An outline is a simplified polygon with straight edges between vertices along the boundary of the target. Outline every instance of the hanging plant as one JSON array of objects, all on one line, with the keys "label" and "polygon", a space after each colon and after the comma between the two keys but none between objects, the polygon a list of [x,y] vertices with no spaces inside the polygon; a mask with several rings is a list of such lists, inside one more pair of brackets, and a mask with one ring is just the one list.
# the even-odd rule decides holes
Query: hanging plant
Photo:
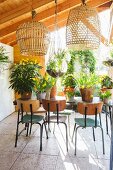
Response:
[{"label": "hanging plant", "polygon": [[47,70],[48,74],[55,78],[58,77],[62,76],[64,74],[65,70],[64,70],[66,66],[65,67],[66,62],[65,64],[66,58],[66,52],[63,50],[58,50],[58,52],[53,55],[55,56],[52,56],[52,57],[49,61],[47,65]]},{"label": "hanging plant", "polygon": [[112,66],[113,66],[113,59],[107,59],[109,60],[103,61],[103,63],[104,65],[109,67]]}]

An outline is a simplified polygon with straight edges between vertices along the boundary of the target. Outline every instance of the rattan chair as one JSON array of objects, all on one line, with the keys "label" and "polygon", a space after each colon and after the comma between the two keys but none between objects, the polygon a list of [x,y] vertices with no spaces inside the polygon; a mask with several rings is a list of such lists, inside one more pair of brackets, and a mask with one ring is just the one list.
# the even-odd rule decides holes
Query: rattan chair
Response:
[{"label": "rattan chair", "polygon": [[[61,123],[65,125],[66,133],[66,147],[68,152],[68,134],[66,121],[67,117],[66,115],[62,115],[58,113],[62,111],[66,108],[66,100],[49,100],[43,99],[42,102],[43,107],[47,112],[47,116],[45,122],[46,123],[48,123],[48,130],[49,128],[50,123],[55,123],[59,125],[59,123]],[[55,112],[54,113],[56,112],[56,114],[51,115],[51,113]]]},{"label": "rattan chair", "polygon": [[[95,142],[95,136],[94,129],[98,127],[101,129],[102,135],[102,142],[103,150],[103,154],[105,154],[104,141],[104,137],[103,130],[101,122],[101,116],[100,114],[102,111],[103,102],[95,103],[91,103],[79,102],[77,106],[77,109],[79,113],[83,115],[83,118],[75,118],[75,120],[74,118],[75,124],[72,137],[72,141],[73,141],[74,133],[75,131],[75,156],[76,154],[77,137],[77,131],[80,127],[82,128],[86,128],[91,127],[93,130],[93,138]],[[98,122],[97,118],[97,116],[98,114],[100,119]],[[87,116],[93,116],[93,118],[89,117]]]},{"label": "rattan chair", "polygon": [[[40,152],[42,149],[42,128],[45,116],[46,111],[38,111],[39,107],[40,107],[40,103],[39,100],[24,100],[18,99],[17,102],[18,111],[17,126],[16,134],[15,145],[16,148],[17,144],[18,137],[23,131],[23,130],[27,130],[26,136],[28,136],[28,132],[30,136],[31,133],[33,123],[34,124],[38,124],[40,127]],[[20,123],[25,124],[25,128],[24,129],[19,132],[19,127]],[[44,124],[45,126],[46,134],[47,136],[46,124]],[[30,126],[30,131],[29,128],[29,124]],[[48,136],[47,137],[48,139]]]}]

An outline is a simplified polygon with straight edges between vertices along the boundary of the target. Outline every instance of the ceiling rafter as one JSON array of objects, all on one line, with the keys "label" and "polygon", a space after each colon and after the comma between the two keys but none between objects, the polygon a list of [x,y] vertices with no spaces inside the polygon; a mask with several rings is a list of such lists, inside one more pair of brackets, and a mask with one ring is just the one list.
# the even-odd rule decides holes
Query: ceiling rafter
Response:
[{"label": "ceiling rafter", "polygon": [[[4,13],[0,15],[0,24],[4,23],[5,22],[9,21],[17,17],[21,17],[20,16],[30,12],[31,10],[31,2],[27,3],[26,5],[26,3],[23,5],[19,6],[19,7],[12,10],[4,14]],[[54,3],[54,0],[34,0],[33,3],[33,8],[37,8],[48,5],[50,3]]]},{"label": "ceiling rafter", "polygon": [[[9,43],[8,42],[13,44],[13,40],[14,42],[16,38],[15,32],[18,26],[23,23],[28,21],[31,20],[31,16],[30,18],[29,15],[26,15],[26,19],[25,16],[23,20],[20,15],[20,19],[19,21],[15,18],[13,21],[12,19],[8,22],[4,22],[3,27],[1,24],[0,33],[0,41]],[[59,4],[58,5],[58,23],[59,27],[65,26],[68,15],[70,9],[75,7],[81,3],[81,0],[66,0],[66,1]],[[50,9],[48,6],[48,8],[46,7],[44,11],[42,11],[36,16],[35,20],[44,22],[45,24],[49,29],[51,32],[54,28],[54,19],[55,7],[51,6]],[[105,9],[103,5],[101,8],[99,6],[104,4],[110,1],[108,0],[98,0],[92,1],[94,0],[88,0],[87,4],[92,7],[97,7],[97,10],[100,11],[104,8]],[[54,3],[54,0],[46,0],[46,2],[49,2]],[[42,2],[43,1],[44,3],[44,0],[40,1]],[[11,17],[12,16],[8,17],[11,18]],[[13,38],[10,38],[11,37]],[[103,41],[104,43],[104,40]]]}]

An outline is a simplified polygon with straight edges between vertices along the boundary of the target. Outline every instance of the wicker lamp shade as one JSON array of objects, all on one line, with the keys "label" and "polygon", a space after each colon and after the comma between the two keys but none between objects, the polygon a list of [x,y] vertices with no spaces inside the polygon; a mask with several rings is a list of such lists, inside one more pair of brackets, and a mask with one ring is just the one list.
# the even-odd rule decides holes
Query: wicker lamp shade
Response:
[{"label": "wicker lamp shade", "polygon": [[22,55],[27,55],[42,56],[46,54],[47,52],[48,47],[49,43],[49,39],[50,39],[48,30],[47,29],[43,24],[44,23],[42,23],[35,21],[31,21],[33,22],[28,22],[21,25],[17,28],[16,34],[17,38],[17,42],[20,48],[20,51]]},{"label": "wicker lamp shade", "polygon": [[100,41],[100,23],[97,12],[96,11],[94,8],[89,7],[85,4],[82,5],[77,7],[73,9],[71,9],[68,18],[66,28],[66,43],[68,48],[73,48],[78,50],[85,49],[96,49],[99,47]]}]

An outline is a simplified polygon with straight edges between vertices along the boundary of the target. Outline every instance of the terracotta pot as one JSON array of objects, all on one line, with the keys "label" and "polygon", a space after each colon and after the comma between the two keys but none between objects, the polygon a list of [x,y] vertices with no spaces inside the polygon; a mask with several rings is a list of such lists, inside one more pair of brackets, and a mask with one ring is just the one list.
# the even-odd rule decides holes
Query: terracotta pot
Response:
[{"label": "terracotta pot", "polygon": [[21,99],[31,99],[31,97],[32,93],[30,92],[23,92],[25,93],[21,94]]},{"label": "terracotta pot", "polygon": [[75,88],[71,87],[65,87],[64,92],[66,95],[66,92],[74,92],[75,90]]},{"label": "terracotta pot", "polygon": [[93,89],[91,88],[83,88],[85,89],[80,89],[81,94],[82,98],[83,101],[88,102],[92,102],[93,100]]},{"label": "terracotta pot", "polygon": [[55,98],[57,94],[57,89],[56,85],[54,85],[51,90],[50,94],[50,98]]}]

